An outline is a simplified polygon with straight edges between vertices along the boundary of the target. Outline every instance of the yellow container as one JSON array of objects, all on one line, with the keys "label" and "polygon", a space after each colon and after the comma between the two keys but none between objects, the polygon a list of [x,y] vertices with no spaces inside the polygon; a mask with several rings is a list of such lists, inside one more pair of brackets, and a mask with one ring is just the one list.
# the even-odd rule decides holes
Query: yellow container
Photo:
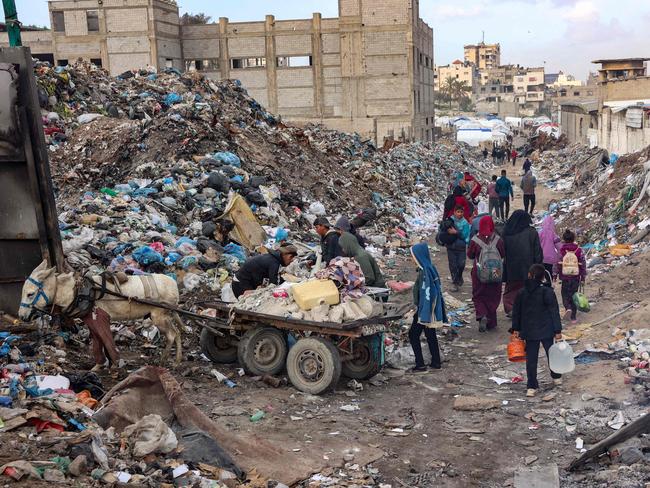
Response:
[{"label": "yellow container", "polygon": [[292,294],[295,301],[301,309],[307,311],[323,304],[333,305],[337,305],[340,300],[339,292],[335,284],[332,280],[314,280],[297,284],[291,287]]}]

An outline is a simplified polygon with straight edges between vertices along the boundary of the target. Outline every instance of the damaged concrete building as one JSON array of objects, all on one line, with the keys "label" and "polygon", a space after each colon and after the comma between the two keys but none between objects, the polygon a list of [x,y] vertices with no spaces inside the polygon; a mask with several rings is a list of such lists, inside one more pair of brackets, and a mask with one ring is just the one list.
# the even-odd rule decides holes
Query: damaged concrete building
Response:
[{"label": "damaged concrete building", "polygon": [[[238,79],[257,100],[271,111],[294,123],[322,123],[334,129],[358,133],[381,144],[387,139],[416,140],[429,141],[433,139],[434,117],[434,86],[433,31],[419,16],[419,0],[339,0],[339,18],[324,18],[316,12],[310,20],[277,20],[271,15],[258,22],[233,22],[221,17],[217,23],[201,25],[180,25],[178,5],[172,0],[49,0],[51,26],[49,45],[54,62],[63,65],[82,59],[102,66],[115,75],[131,69],[153,66],[158,69],[198,70],[215,79]],[[43,51],[47,36],[41,35],[39,50]],[[7,41],[0,36],[0,46]],[[31,46],[31,38],[24,43]]]},{"label": "damaged concrete building", "polygon": [[626,154],[640,150],[650,144],[650,80],[644,64],[648,59],[644,58],[630,58],[593,61],[602,65],[599,71],[599,80],[595,91],[587,91],[591,96],[581,96],[560,103],[559,119],[563,133],[567,135],[569,142],[577,142],[604,148],[613,153]]}]

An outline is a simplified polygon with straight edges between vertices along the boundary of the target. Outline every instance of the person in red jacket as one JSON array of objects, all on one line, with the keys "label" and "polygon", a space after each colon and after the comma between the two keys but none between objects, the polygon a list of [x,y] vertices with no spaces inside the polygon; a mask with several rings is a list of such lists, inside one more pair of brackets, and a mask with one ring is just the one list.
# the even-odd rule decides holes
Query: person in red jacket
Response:
[{"label": "person in red jacket", "polygon": [[466,197],[465,196],[463,188],[461,186],[457,186],[451,195],[449,195],[445,201],[444,208],[444,219],[450,218],[453,213],[455,208],[459,206],[463,208],[464,212],[464,216],[467,221],[470,222],[472,217],[472,209]]},{"label": "person in red jacket", "polygon": [[476,205],[476,200],[480,193],[482,189],[481,185],[476,179],[473,175],[468,172],[465,172],[463,181],[465,182],[466,188],[468,189],[470,198]]}]

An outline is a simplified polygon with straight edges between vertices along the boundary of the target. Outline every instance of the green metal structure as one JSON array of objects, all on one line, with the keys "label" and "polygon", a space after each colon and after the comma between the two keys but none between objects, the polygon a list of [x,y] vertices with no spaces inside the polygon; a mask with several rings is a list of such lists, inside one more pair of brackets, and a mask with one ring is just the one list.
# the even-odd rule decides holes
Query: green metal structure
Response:
[{"label": "green metal structure", "polygon": [[20,22],[18,21],[16,5],[15,4],[15,0],[3,0],[3,5],[5,16],[5,20],[7,27],[9,42],[11,47],[17,47],[22,46],[20,27]]}]

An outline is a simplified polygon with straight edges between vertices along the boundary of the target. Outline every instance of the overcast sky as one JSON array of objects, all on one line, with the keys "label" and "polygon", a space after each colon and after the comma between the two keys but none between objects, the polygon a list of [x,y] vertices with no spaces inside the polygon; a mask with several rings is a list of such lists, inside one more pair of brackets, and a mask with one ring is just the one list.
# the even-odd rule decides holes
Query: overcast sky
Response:
[{"label": "overcast sky", "polygon": [[[502,63],[512,63],[530,66],[543,66],[546,61],[547,72],[565,71],[585,80],[589,70],[596,69],[589,61],[610,57],[650,56],[650,0],[420,0],[421,16],[434,28],[436,64],[446,64],[463,56],[462,45],[480,41],[484,30],[486,42],[500,42],[502,49]],[[312,12],[320,12],[327,17],[338,16],[338,0],[178,0],[181,12],[204,12],[216,19],[222,15],[234,21],[262,20],[265,14],[274,14],[278,19],[309,18]],[[16,0],[19,17],[22,23],[48,24],[47,0]]]}]

